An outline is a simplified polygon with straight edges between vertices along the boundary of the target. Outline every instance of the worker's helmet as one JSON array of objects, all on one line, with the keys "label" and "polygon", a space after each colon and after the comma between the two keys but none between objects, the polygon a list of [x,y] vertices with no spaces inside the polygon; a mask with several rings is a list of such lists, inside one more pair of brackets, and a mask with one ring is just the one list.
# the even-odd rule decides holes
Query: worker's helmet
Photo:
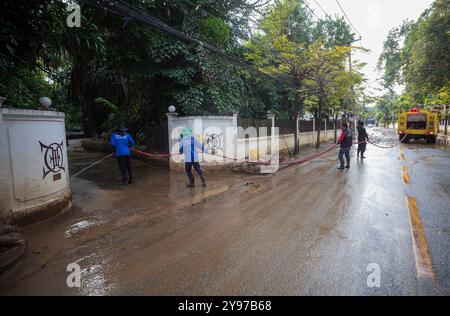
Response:
[{"label": "worker's helmet", "polygon": [[190,129],[185,127],[185,129],[184,127],[181,131],[181,135],[184,137],[188,137],[191,133]]}]

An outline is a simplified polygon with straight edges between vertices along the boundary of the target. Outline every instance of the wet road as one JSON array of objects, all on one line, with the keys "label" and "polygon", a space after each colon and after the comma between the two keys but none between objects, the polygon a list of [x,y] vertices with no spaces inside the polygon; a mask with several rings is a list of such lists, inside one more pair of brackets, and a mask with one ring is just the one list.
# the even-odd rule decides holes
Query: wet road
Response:
[{"label": "wet road", "polygon": [[[425,144],[409,144],[386,150],[369,145],[364,162],[355,160],[356,150],[352,150],[352,166],[350,170],[338,171],[335,151],[302,165],[290,167],[270,176],[249,176],[241,174],[207,174],[210,186],[190,191],[184,187],[185,179],[182,174],[170,172],[135,161],[136,182],[133,186],[116,187],[117,175],[115,162],[111,160],[73,180],[74,206],[73,211],[25,228],[29,246],[24,261],[4,278],[0,287],[0,294],[107,295],[112,294],[161,295],[405,295],[450,295],[450,149]],[[81,288],[69,288],[66,284],[66,266],[75,261],[81,266]],[[397,142],[397,135],[389,130],[371,129],[373,141],[389,144]],[[76,152],[71,160],[71,168],[79,168],[101,156]],[[373,275],[379,271],[379,283],[373,283]]]}]

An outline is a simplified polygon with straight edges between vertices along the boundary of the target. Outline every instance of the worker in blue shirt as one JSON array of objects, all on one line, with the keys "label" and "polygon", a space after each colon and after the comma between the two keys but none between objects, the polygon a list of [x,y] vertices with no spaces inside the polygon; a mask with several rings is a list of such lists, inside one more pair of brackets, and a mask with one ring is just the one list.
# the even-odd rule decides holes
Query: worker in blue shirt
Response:
[{"label": "worker in blue shirt", "polygon": [[127,128],[121,127],[119,133],[115,132],[111,135],[110,144],[117,159],[120,172],[121,172],[122,180],[119,184],[120,185],[132,184],[132,173],[131,166],[130,151],[129,147],[135,144],[133,139],[127,132]]},{"label": "worker in blue shirt", "polygon": [[202,171],[199,163],[199,159],[197,149],[202,152],[206,152],[204,145],[199,143],[195,137],[191,135],[191,132],[189,128],[185,128],[181,131],[181,135],[179,151],[180,154],[184,154],[185,167],[185,171],[189,180],[189,184],[187,184],[187,187],[195,187],[195,182],[194,177],[192,173],[192,167],[193,167],[201,179],[203,187],[207,185]]}]

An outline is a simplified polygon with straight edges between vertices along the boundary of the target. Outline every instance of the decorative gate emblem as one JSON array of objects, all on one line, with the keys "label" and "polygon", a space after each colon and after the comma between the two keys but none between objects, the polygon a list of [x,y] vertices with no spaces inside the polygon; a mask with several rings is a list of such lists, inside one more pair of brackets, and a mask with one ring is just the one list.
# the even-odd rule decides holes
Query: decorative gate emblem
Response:
[{"label": "decorative gate emblem", "polygon": [[222,133],[218,134],[206,134],[206,148],[210,150],[212,154],[214,154],[218,151],[222,151]]},{"label": "decorative gate emblem", "polygon": [[63,146],[63,139],[60,144],[53,143],[48,146],[39,141],[41,148],[41,154],[45,149],[44,158],[43,179],[50,173],[56,173],[61,170],[65,171],[64,163]]}]

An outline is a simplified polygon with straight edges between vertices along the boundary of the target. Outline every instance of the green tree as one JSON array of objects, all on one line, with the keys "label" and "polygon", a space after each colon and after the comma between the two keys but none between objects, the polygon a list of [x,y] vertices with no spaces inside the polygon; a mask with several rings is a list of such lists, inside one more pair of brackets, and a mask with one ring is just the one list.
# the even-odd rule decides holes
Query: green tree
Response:
[{"label": "green tree", "polygon": [[308,94],[305,104],[307,109],[319,123],[317,125],[317,138],[316,147],[320,147],[320,142],[321,124],[322,120],[335,115],[342,107],[342,100],[351,98],[352,91],[351,88],[362,81],[362,76],[354,71],[345,69],[347,55],[351,48],[349,47],[337,46],[330,48],[325,47],[322,42],[316,42],[311,47],[308,68],[312,70],[309,75],[304,81]]},{"label": "green tree", "polygon": [[[385,106],[379,108],[388,112],[378,116],[384,120],[392,115],[391,108],[397,109],[403,109],[415,106],[434,106],[438,103],[445,104],[446,100],[446,91],[450,91],[450,56],[448,52],[450,48],[450,0],[436,0],[415,22],[407,21],[401,26],[391,30],[384,44],[383,51],[379,59],[379,69],[383,71],[383,79],[385,88],[392,90],[396,84],[404,85],[404,91],[402,96],[396,99],[398,103],[391,107]],[[387,100],[391,100],[392,91],[389,91]]]},{"label": "green tree", "polygon": [[[79,0],[82,11],[82,27],[70,29],[66,26],[66,1],[60,0],[40,1],[6,0],[2,6],[1,20],[0,69],[3,80],[0,86],[0,94],[8,97],[8,106],[37,107],[37,99],[44,94],[49,95],[57,106],[68,114],[70,121],[81,123],[86,131],[98,136],[105,130],[108,108],[99,98],[116,104],[121,116],[135,133],[145,130],[146,124],[164,119],[164,113],[169,105],[175,104],[179,112],[185,114],[225,113],[231,109],[239,110],[248,88],[246,72],[198,47],[183,43],[167,34],[153,30],[132,19],[128,20],[92,5],[93,1]],[[241,54],[240,38],[246,38],[247,18],[255,7],[242,0],[224,3],[210,0],[150,1],[129,0],[128,2],[142,12],[152,15],[183,32],[235,54]]]},{"label": "green tree", "polygon": [[[359,74],[345,70],[345,62],[347,54],[351,49],[348,45],[353,39],[350,28],[343,20],[338,18],[334,23],[328,20],[313,22],[309,11],[301,2],[290,0],[275,2],[261,22],[263,33],[256,36],[247,45],[246,57],[261,68],[260,69],[286,82],[288,96],[285,111],[296,118],[305,109],[312,113],[317,120],[327,117],[332,113],[334,108],[336,113],[343,105],[343,100],[350,100],[351,87],[361,80]],[[296,152],[298,152],[298,140],[295,138]],[[320,136],[320,124],[319,125],[318,133]],[[338,46],[340,43],[346,46]]]}]

